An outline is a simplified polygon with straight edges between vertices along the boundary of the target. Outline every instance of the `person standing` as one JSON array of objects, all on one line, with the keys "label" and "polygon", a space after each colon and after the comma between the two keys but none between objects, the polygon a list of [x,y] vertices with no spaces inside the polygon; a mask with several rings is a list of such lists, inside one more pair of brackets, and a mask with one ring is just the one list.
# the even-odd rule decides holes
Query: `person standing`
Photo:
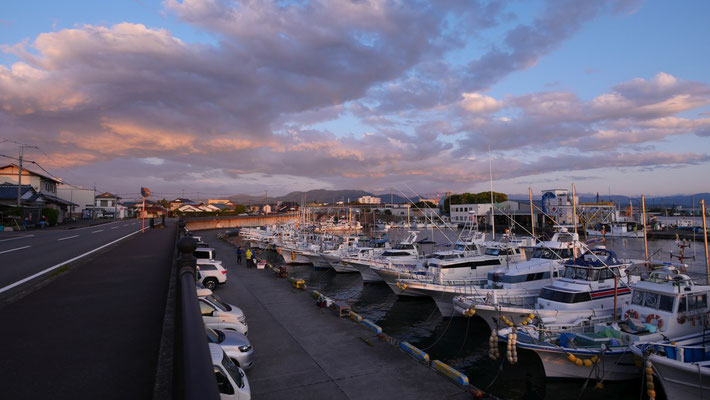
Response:
[{"label": "person standing", "polygon": [[245,254],[246,260],[246,267],[249,268],[251,267],[252,260],[253,254],[250,249],[247,249]]},{"label": "person standing", "polygon": [[237,259],[238,264],[241,265],[242,261],[242,249],[239,245],[236,251]]}]

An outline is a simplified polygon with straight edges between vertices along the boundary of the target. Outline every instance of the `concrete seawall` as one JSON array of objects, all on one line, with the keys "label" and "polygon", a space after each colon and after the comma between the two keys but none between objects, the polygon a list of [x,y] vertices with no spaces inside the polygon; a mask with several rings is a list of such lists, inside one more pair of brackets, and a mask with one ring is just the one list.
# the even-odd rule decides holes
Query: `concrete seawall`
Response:
[{"label": "concrete seawall", "polygon": [[274,224],[279,224],[297,220],[298,214],[289,214],[266,215],[254,216],[226,216],[204,217],[185,217],[186,228],[192,231],[198,230],[217,229],[264,226]]}]

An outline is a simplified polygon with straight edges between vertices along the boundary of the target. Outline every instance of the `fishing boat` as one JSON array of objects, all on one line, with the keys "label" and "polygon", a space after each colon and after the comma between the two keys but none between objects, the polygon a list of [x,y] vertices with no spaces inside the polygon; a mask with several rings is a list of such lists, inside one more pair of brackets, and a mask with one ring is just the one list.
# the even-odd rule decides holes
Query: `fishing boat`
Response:
[{"label": "fishing boat", "polygon": [[405,279],[398,279],[394,286],[403,294],[411,296],[429,296],[434,300],[441,314],[446,317],[454,316],[452,300],[455,296],[464,294],[467,290],[474,291],[484,287],[488,282],[488,277],[490,273],[504,265],[526,261],[524,248],[504,242],[485,242],[486,247],[482,254],[466,253],[461,252],[437,253],[426,259],[427,274],[411,276]]},{"label": "fishing boat", "polygon": [[[560,277],[542,288],[538,296],[528,292],[520,298],[506,298],[507,302],[493,302],[492,298],[482,299],[471,306],[477,315],[484,319],[492,330],[497,329],[508,324],[514,324],[530,319],[530,315],[548,327],[553,326],[558,330],[571,328],[581,325],[613,318],[615,312],[630,301],[631,290],[629,285],[639,280],[640,276],[626,274],[631,262],[619,260],[614,252],[605,248],[595,248],[587,251],[582,255],[564,264],[564,269]],[[535,298],[533,307],[520,306]]]},{"label": "fishing boat", "polygon": [[463,269],[470,270],[486,262],[480,260],[477,264],[470,259],[483,255],[483,246],[486,242],[485,234],[476,230],[468,230],[462,232],[461,236],[455,243],[452,250],[434,252],[423,259],[418,259],[409,263],[391,262],[373,262],[370,268],[383,279],[394,293],[405,296],[427,296],[427,294],[414,290],[405,291],[406,286],[398,282],[398,280],[414,279],[426,276],[429,266],[441,266],[445,264],[450,273],[459,272],[460,278],[464,278]]},{"label": "fishing boat", "polygon": [[590,236],[617,237],[632,238],[643,238],[643,228],[639,229],[638,223],[631,221],[625,222],[614,222],[606,224],[598,224],[593,227],[587,228],[587,234]]},{"label": "fishing boat", "polygon": [[635,362],[629,346],[635,343],[656,342],[702,333],[708,323],[710,286],[696,285],[687,274],[682,273],[677,265],[666,263],[652,268],[648,277],[631,285],[631,302],[622,308],[621,320],[578,327],[574,330],[548,330],[544,326],[530,325],[517,326],[499,331],[499,338],[505,339],[512,333],[517,334],[516,347],[536,351],[541,360],[548,378],[569,378],[586,379],[592,376],[606,380],[623,380],[637,378],[640,374],[640,366]]},{"label": "fishing boat", "polygon": [[346,265],[350,266],[358,270],[362,276],[363,282],[385,282],[382,278],[369,267],[376,264],[381,265],[386,263],[401,264],[408,264],[413,265],[417,263],[419,256],[416,240],[419,231],[409,231],[408,236],[401,242],[382,252],[376,256],[357,258],[353,257],[343,257],[342,262]]},{"label": "fishing boat", "polygon": [[[652,368],[653,373],[661,384],[663,391],[668,399],[681,399],[702,398],[710,389],[710,332],[703,329],[703,332],[660,342],[648,343],[635,343],[630,346],[630,351],[636,356],[645,360],[645,366]],[[649,386],[649,390],[654,390],[653,386]]]}]

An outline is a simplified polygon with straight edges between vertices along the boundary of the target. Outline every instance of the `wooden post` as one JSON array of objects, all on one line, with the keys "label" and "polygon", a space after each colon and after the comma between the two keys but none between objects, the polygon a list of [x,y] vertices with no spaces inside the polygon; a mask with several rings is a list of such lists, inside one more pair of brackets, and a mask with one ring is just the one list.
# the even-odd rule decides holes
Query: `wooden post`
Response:
[{"label": "wooden post", "polygon": [[575,237],[578,234],[577,229],[577,222],[576,201],[576,190],[574,182],[572,185],[573,196],[572,200],[573,204],[573,221]]},{"label": "wooden post", "polygon": [[708,241],[707,232],[706,217],[705,202],[703,198],[701,201],[701,206],[703,226],[703,232],[705,248],[705,252],[706,274],[706,278],[710,283],[710,261],[708,249]]},{"label": "wooden post", "polygon": [[647,274],[650,270],[650,262],[648,252],[647,228],[647,222],[645,202],[645,195],[642,195],[641,201],[642,203],[642,214],[643,222],[644,238],[645,258],[646,262]]},{"label": "wooden post", "polygon": [[532,230],[532,235],[535,240],[535,226],[534,213],[533,206],[532,189],[533,188],[529,187],[529,191],[530,209],[531,222]]},{"label": "wooden post", "polygon": [[[613,278],[615,279],[614,284],[614,312],[613,310],[614,316],[614,321],[617,321],[617,310],[618,290],[618,282],[619,276],[614,273],[615,277]],[[611,271],[614,272],[613,270]]]}]

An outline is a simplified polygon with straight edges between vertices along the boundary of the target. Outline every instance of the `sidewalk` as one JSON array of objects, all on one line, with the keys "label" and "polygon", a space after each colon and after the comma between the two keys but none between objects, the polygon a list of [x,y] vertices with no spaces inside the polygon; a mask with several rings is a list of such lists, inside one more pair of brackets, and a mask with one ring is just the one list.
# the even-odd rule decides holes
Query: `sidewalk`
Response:
[{"label": "sidewalk", "polygon": [[0,397],[8,399],[148,399],[152,396],[169,276],[174,249],[175,223],[169,223],[167,229],[154,229],[127,239],[109,250],[85,261],[75,269],[38,290],[0,309],[2,355],[0,359]]},{"label": "sidewalk", "polygon": [[339,319],[332,310],[318,309],[311,297],[302,291],[293,289],[286,280],[276,278],[270,270],[247,269],[236,265],[235,248],[216,239],[216,231],[202,231],[199,235],[217,250],[218,257],[228,269],[228,282],[215,291],[225,301],[236,305],[244,310],[249,326],[249,338],[254,348],[255,366],[247,372],[253,398],[264,399],[448,399],[470,399],[471,395],[442,376],[418,363],[400,350],[379,340],[373,332],[345,318]]}]

